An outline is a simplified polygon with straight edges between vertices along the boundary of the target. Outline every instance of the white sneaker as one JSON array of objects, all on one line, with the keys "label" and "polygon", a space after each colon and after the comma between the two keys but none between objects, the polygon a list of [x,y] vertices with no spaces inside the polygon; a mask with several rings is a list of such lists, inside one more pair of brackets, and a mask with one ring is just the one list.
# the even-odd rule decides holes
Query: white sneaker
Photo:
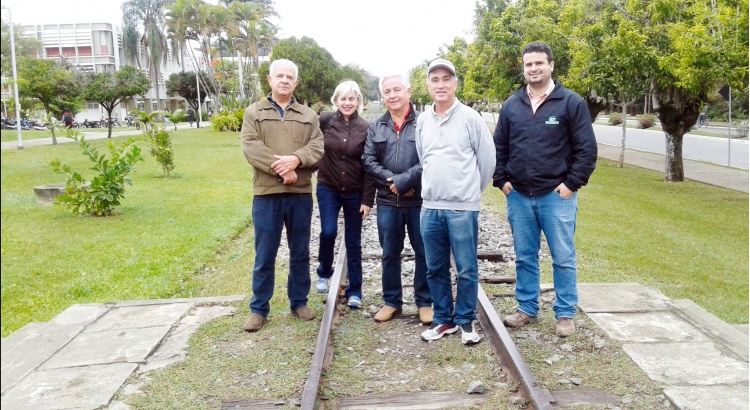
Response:
[{"label": "white sneaker", "polygon": [[462,343],[466,345],[472,345],[477,343],[480,341],[480,337],[476,331],[473,322],[469,322],[464,324],[460,326],[462,334]]},{"label": "white sneaker", "polygon": [[421,338],[426,341],[437,340],[441,338],[447,334],[452,334],[458,331],[459,327],[452,323],[448,324],[441,324],[433,323],[433,325],[427,330],[421,333]]},{"label": "white sneaker", "polygon": [[331,280],[324,278],[319,278],[315,286],[317,292],[322,294],[327,293],[328,293],[329,289],[329,281]]}]

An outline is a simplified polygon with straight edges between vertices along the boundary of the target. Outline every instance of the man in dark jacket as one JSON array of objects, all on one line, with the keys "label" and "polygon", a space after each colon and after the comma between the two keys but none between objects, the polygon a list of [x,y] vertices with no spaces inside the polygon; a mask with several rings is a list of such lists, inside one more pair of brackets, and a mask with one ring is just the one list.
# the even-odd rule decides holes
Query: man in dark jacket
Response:
[{"label": "man in dark jacket", "polygon": [[403,298],[401,278],[401,255],[407,230],[415,256],[414,297],[422,324],[431,324],[433,316],[432,300],[426,278],[427,269],[419,222],[422,202],[421,193],[421,179],[422,169],[415,146],[415,132],[417,113],[409,101],[411,92],[409,79],[401,75],[391,75],[381,78],[379,88],[388,111],[370,125],[362,158],[364,167],[371,176],[377,189],[377,220],[379,241],[383,250],[382,271],[382,281],[384,305],[374,317],[375,321],[384,323],[402,312]]},{"label": "man in dark jacket", "polygon": [[556,334],[564,338],[576,332],[573,319],[578,301],[576,279],[577,274],[574,238],[577,209],[577,190],[586,184],[595,167],[597,155],[597,146],[587,106],[581,97],[550,77],[554,67],[552,51],[546,43],[532,41],[522,51],[524,74],[527,85],[519,89],[503,104],[498,125],[494,135],[497,156],[493,185],[501,189],[507,198],[507,215],[512,231],[516,256],[516,298],[519,304],[517,311],[503,320],[507,326],[518,327],[537,320],[540,273],[539,266],[539,253],[543,231],[553,258],[553,278],[556,297],[553,307],[557,321]]}]

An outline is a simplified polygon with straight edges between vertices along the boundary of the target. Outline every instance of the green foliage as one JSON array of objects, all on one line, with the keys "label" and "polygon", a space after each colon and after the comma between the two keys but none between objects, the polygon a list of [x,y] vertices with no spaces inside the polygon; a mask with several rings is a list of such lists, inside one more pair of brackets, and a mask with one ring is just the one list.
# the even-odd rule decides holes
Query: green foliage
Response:
[{"label": "green foliage", "polygon": [[59,117],[65,109],[81,105],[80,93],[83,83],[83,75],[66,64],[54,61],[32,58],[23,58],[18,61],[19,94],[20,98],[36,98],[43,104],[45,111]]},{"label": "green foliage", "polygon": [[[198,107],[198,93],[200,92],[200,103],[202,104],[210,94],[216,91],[212,87],[213,83],[207,82],[207,75],[202,71],[198,76],[201,81],[200,90],[196,81],[196,72],[178,72],[170,75],[165,85],[168,95],[177,95],[185,99],[192,109],[197,113]],[[208,84],[208,89],[203,84]]]},{"label": "green foliage", "polygon": [[[304,37],[300,40],[294,37],[277,42],[273,50],[273,60],[282,59],[288,59],[294,62],[299,68],[298,83],[294,95],[300,103],[309,104],[319,101],[328,101],[340,78],[339,64],[326,49],[322,48],[312,38]],[[271,91],[267,81],[260,81],[265,95]],[[258,74],[268,75],[268,66],[265,66],[265,72]]]},{"label": "green foliage", "polygon": [[618,112],[610,112],[609,115],[608,124],[611,125],[617,125],[622,124],[623,118],[622,119],[622,114]]},{"label": "green foliage", "polygon": [[162,169],[164,178],[170,179],[170,172],[175,168],[174,161],[174,153],[171,136],[166,130],[157,128],[152,128],[144,132],[147,136],[150,146],[150,153],[160,165]]},{"label": "green foliage", "polygon": [[242,124],[244,109],[238,109],[234,111],[222,111],[214,114],[211,119],[211,123],[215,131],[229,131],[236,132],[240,130]]},{"label": "green foliage", "polygon": [[[115,74],[107,71],[96,73],[90,73],[86,74],[86,82],[81,92],[81,96],[88,101],[94,101],[100,104],[107,112],[107,118],[111,120],[112,112],[116,106],[126,99],[138,95],[145,94],[149,89],[151,85],[150,79],[143,72],[132,66],[122,66]],[[110,121],[108,128],[108,138],[111,138],[112,125]]]},{"label": "green foliage", "polygon": [[143,161],[140,148],[136,145],[139,141],[131,139],[122,144],[121,148],[116,148],[111,140],[108,145],[109,153],[109,159],[93,147],[76,131],[69,129],[67,136],[75,140],[83,150],[83,155],[90,159],[94,164],[90,169],[99,172],[88,182],[80,173],[73,171],[70,166],[62,164],[59,159],[54,159],[50,164],[57,173],[66,175],[66,191],[64,195],[58,197],[54,202],[68,208],[73,214],[82,215],[108,216],[112,214],[115,207],[120,205],[120,200],[125,198],[125,184],[132,184],[132,179],[127,175],[135,170],[134,166],[139,161]]},{"label": "green foliage", "polygon": [[649,128],[654,126],[656,122],[656,116],[652,114],[643,114],[638,117],[638,128],[645,129]]},{"label": "green foliage", "polygon": [[[21,35],[22,31],[21,26],[16,24],[14,27],[14,43],[16,50],[16,58],[26,57],[35,58],[38,51],[41,51],[41,42],[35,38],[23,37]],[[12,60],[10,42],[10,26],[4,18],[0,22],[1,33],[0,48],[0,58],[2,62],[2,72],[4,76],[11,77],[12,68],[11,65]]]}]

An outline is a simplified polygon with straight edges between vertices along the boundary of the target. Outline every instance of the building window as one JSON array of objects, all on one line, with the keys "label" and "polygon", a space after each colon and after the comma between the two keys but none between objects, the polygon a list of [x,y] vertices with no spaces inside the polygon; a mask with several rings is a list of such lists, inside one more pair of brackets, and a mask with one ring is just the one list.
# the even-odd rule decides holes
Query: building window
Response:
[{"label": "building window", "polygon": [[95,102],[86,102],[86,106],[87,110],[95,110],[99,109],[99,104]]}]

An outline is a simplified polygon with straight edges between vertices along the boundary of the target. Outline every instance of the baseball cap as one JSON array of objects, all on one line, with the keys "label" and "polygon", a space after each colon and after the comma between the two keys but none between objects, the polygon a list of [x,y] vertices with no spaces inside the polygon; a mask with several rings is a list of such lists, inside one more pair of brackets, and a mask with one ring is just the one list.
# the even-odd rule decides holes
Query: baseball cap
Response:
[{"label": "baseball cap", "polygon": [[445,59],[438,58],[432,61],[429,66],[428,71],[428,76],[435,68],[444,68],[448,70],[455,76],[456,74],[454,65],[449,61]]}]

